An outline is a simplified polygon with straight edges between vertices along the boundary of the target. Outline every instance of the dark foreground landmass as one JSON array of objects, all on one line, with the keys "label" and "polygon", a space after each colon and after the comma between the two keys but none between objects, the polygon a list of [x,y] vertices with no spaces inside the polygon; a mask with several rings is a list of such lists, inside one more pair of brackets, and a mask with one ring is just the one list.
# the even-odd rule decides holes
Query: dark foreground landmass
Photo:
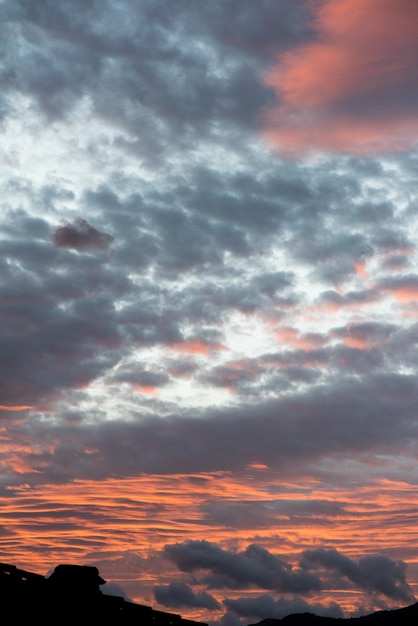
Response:
[{"label": "dark foreground landmass", "polygon": [[[31,573],[8,564],[0,563],[0,602],[3,616],[10,622],[27,626],[40,622],[45,626],[61,624],[96,625],[108,623],[113,625],[134,624],[142,626],[207,626],[207,624],[182,618],[177,614],[154,610],[150,607],[129,602],[122,597],[102,594],[100,588],[105,582],[100,576],[97,567],[73,565],[59,565],[48,578],[38,574]],[[394,610],[382,611],[361,617],[344,619],[317,616],[311,613],[293,614],[281,619],[266,619],[253,626],[406,626],[418,626],[418,602],[408,607]]]},{"label": "dark foreground landmass", "polygon": [[253,626],[352,626],[418,626],[418,602],[412,605],[404,608],[391,610],[379,611],[365,616],[345,619],[341,618],[320,617],[310,613],[294,614],[288,616],[281,619],[266,619]]}]

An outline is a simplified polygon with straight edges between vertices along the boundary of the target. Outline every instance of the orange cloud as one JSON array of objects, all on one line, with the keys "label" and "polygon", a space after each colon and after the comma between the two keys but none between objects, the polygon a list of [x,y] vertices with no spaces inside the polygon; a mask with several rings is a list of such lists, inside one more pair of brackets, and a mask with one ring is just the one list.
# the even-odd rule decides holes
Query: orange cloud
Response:
[{"label": "orange cloud", "polygon": [[201,354],[207,356],[214,350],[222,350],[225,348],[220,344],[207,344],[199,340],[194,340],[190,341],[179,342],[172,345],[173,349],[179,352],[187,353],[192,354]]},{"label": "orange cloud", "polygon": [[408,288],[398,289],[393,291],[394,295],[399,302],[409,302],[418,301],[418,288],[414,289],[412,288]]},{"label": "orange cloud", "polygon": [[366,340],[367,339],[356,337],[348,336],[344,338],[344,343],[347,347],[352,348],[356,348],[362,350],[368,350],[372,348],[373,347],[371,343]]},{"label": "orange cloud", "polygon": [[391,281],[384,286],[385,291],[393,296],[398,302],[403,303],[413,303],[418,301],[418,279],[414,276],[407,276],[405,279],[397,281]]},{"label": "orange cloud", "polygon": [[[299,477],[287,483],[279,474],[267,473],[262,463],[254,462],[241,476],[223,472],[188,475],[151,475],[125,479],[109,479],[102,481],[75,481],[71,483],[33,487],[26,486],[14,487],[14,498],[0,495],[0,525],[4,529],[0,554],[2,560],[32,571],[46,573],[51,566],[61,562],[81,562],[98,566],[105,579],[122,584],[136,602],[147,603],[156,580],[164,580],[159,560],[145,564],[152,545],[153,556],[167,544],[202,538],[226,546],[233,545],[242,550],[253,541],[296,565],[301,551],[319,544],[330,548],[334,547],[353,557],[374,552],[386,553],[393,551],[409,558],[411,564],[417,563],[417,550],[412,548],[416,537],[416,510],[410,504],[416,500],[416,487],[406,483],[380,479],[364,484],[360,480],[334,489],[317,481]],[[228,512],[243,516],[257,505],[261,507],[260,514],[266,516],[266,523],[253,526],[254,516],[247,516],[248,527],[244,522],[238,529],[228,522]],[[338,601],[346,610],[355,610],[353,596],[335,588],[327,593],[330,600]],[[168,578],[179,575],[164,564]],[[213,515],[204,516],[211,504]],[[127,567],[132,557],[132,568]]]},{"label": "orange cloud", "polygon": [[418,62],[418,3],[413,0],[322,0],[311,4],[314,14],[313,25],[317,32],[316,40],[287,52],[279,57],[278,62],[264,78],[264,83],[276,92],[278,101],[266,114],[264,133],[269,141],[286,153],[295,154],[313,149],[348,152],[388,151],[410,149],[418,142],[418,84],[416,70]]},{"label": "orange cloud", "polygon": [[358,262],[357,264],[356,262],[355,268],[356,272],[361,278],[366,279],[368,278],[368,275],[365,262]]},{"label": "orange cloud", "polygon": [[149,385],[133,384],[132,386],[134,390],[140,393],[152,395],[158,395],[159,391],[156,386]]},{"label": "orange cloud", "polygon": [[28,410],[33,408],[32,406],[24,405],[0,405],[0,411],[15,411]]}]

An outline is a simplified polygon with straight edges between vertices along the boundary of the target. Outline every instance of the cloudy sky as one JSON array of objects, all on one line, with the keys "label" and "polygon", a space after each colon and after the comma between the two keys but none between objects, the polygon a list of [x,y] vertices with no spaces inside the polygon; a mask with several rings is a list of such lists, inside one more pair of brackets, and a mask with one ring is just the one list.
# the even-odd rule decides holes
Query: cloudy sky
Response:
[{"label": "cloudy sky", "polygon": [[44,575],[59,563],[95,564],[103,577],[136,602],[225,626],[238,626],[304,609],[332,616],[348,616],[413,602],[418,593],[418,190],[418,3],[413,0],[0,0],[1,75],[0,211],[0,560]]}]

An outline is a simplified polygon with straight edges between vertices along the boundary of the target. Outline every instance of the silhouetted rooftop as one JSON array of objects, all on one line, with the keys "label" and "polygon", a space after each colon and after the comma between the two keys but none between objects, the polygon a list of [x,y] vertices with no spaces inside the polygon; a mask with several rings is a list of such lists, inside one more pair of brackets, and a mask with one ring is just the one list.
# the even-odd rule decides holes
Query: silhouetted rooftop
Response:
[{"label": "silhouetted rooftop", "polygon": [[119,624],[141,624],[141,626],[207,626],[199,622],[183,619],[177,614],[154,610],[150,607],[126,601],[123,597],[104,595],[99,588],[106,582],[100,575],[97,567],[59,564],[48,578],[41,575],[29,572],[8,564],[0,563],[0,596],[3,615],[13,615],[13,622],[19,624],[28,624],[39,620],[45,625],[76,621],[82,624],[89,622],[97,624],[110,622],[114,625]]}]

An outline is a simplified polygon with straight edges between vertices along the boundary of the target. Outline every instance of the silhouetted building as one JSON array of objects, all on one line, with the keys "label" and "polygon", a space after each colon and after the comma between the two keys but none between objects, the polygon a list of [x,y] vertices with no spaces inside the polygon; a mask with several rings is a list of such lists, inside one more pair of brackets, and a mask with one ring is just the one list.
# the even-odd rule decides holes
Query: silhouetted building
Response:
[{"label": "silhouetted building", "polygon": [[25,625],[39,620],[43,625],[76,623],[81,626],[88,623],[96,625],[109,622],[113,625],[122,624],[134,624],[144,626],[208,626],[199,622],[183,619],[179,615],[155,610],[150,607],[126,601],[121,597],[103,594],[99,587],[107,581],[100,577],[97,567],[73,565],[58,565],[48,578],[19,569],[12,565],[0,563],[0,598],[2,613],[13,623]]}]

